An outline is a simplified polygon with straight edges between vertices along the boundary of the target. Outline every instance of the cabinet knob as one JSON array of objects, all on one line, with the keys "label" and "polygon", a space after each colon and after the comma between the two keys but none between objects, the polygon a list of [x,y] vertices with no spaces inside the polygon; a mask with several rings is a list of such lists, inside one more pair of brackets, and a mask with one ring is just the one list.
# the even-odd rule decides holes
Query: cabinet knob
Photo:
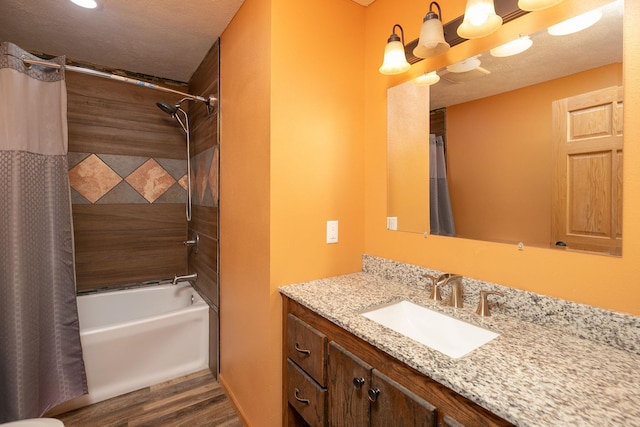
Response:
[{"label": "cabinet knob", "polygon": [[377,388],[373,389],[369,389],[368,392],[368,397],[371,402],[373,402],[377,401],[377,399],[380,393],[380,390]]},{"label": "cabinet knob", "polygon": [[354,377],[353,380],[353,384],[356,389],[360,389],[364,384],[365,382],[364,378],[360,378]]},{"label": "cabinet knob", "polygon": [[295,399],[300,402],[305,404],[309,404],[310,402],[310,400],[309,399],[305,399],[301,398],[298,396],[299,390],[298,388],[295,388],[294,395]]},{"label": "cabinet knob", "polygon": [[297,342],[295,342],[294,346],[296,351],[297,351],[304,354],[309,355],[310,355],[311,352],[309,350],[303,349],[299,347],[299,343]]}]

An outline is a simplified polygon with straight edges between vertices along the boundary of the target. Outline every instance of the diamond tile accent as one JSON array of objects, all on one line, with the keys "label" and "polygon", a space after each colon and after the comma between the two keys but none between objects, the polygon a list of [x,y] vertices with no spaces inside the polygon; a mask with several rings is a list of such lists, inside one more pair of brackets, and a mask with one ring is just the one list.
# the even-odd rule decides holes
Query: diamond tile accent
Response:
[{"label": "diamond tile accent", "polygon": [[146,162],[125,179],[127,182],[147,200],[152,203],[166,191],[177,181],[153,159],[150,159]]},{"label": "diamond tile accent", "polygon": [[186,160],[159,158],[154,158],[174,179],[179,180],[186,172]]},{"label": "diamond tile accent", "polygon": [[208,171],[206,167],[206,156],[199,156],[198,158],[197,167],[195,168],[196,174],[196,193],[198,197],[199,204],[202,205],[205,195],[206,190],[207,180]]},{"label": "diamond tile accent", "polygon": [[94,154],[92,154],[72,168],[69,172],[69,178],[71,187],[92,203],[94,203],[122,181],[122,178]]},{"label": "diamond tile accent", "polygon": [[122,181],[107,194],[98,201],[97,204],[146,204],[149,202],[125,181]]},{"label": "diamond tile accent", "polygon": [[187,188],[187,177],[186,173],[183,177],[178,180],[178,182],[182,188],[186,190]]},{"label": "diamond tile accent", "polygon": [[99,158],[103,161],[112,169],[122,177],[126,177],[143,164],[150,158],[148,157],[102,154],[97,154]]}]

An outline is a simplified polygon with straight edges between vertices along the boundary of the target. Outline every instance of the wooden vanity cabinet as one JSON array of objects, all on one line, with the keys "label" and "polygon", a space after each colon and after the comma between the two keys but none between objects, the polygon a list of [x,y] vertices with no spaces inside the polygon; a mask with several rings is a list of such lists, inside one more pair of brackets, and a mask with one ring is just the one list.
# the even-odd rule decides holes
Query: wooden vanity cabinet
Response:
[{"label": "wooden vanity cabinet", "polygon": [[[326,369],[327,365],[326,361],[327,339],[325,335],[290,313],[286,318],[285,326],[286,332],[284,341],[286,360],[285,373],[286,371],[285,392],[288,407],[287,416],[293,420],[301,417],[304,421],[303,425],[320,426],[326,426]],[[298,425],[301,423],[293,421],[291,425]],[[290,412],[295,409],[295,414]]]},{"label": "wooden vanity cabinet", "polygon": [[426,401],[364,362],[332,340],[329,344],[329,365],[328,369],[329,379],[329,387],[328,418],[330,426],[354,426],[358,425],[379,427],[397,426],[434,427],[436,418],[436,408]]},{"label": "wooden vanity cabinet", "polygon": [[[366,342],[289,298],[284,297],[283,304],[285,323],[284,328],[284,392],[287,397],[284,402],[284,426],[324,425],[329,426],[400,426],[469,427],[500,427],[513,425]],[[301,357],[303,361],[311,358],[311,354],[302,355],[296,348],[296,341],[300,350],[311,350],[302,347],[303,339],[299,337],[310,333],[319,337],[324,349],[313,353],[321,354],[324,365],[319,374],[311,374],[290,356]],[[310,381],[318,388],[301,389],[305,381]],[[302,404],[298,399],[310,401]]]}]

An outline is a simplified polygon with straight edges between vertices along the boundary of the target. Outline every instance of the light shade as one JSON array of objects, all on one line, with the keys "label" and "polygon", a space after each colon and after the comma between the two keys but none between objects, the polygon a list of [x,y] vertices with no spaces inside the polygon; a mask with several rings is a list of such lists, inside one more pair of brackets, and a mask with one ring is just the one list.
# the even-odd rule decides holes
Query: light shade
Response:
[{"label": "light shade", "polygon": [[491,55],[495,57],[506,57],[515,55],[524,52],[532,46],[533,42],[530,37],[525,35],[521,35],[516,39],[497,47],[490,50]]},{"label": "light shade", "polygon": [[[446,41],[444,37],[444,31],[441,16],[442,16],[440,7],[437,2],[431,2],[429,11],[424,17],[419,39],[417,46],[413,49],[413,55],[419,58],[426,58],[436,56],[445,53],[450,49],[450,45]],[[438,10],[438,15],[432,9],[435,4]]]},{"label": "light shade", "polygon": [[420,76],[419,76],[414,79],[414,83],[419,86],[429,86],[437,83],[440,81],[440,77],[437,73],[436,71],[430,71],[432,72],[425,73]]},{"label": "light shade", "polygon": [[[396,23],[393,28],[392,33],[388,39],[385,49],[383,63],[379,68],[379,72],[386,75],[391,75],[403,73],[410,68],[410,64],[407,62],[404,47],[404,36],[402,27]],[[396,27],[400,29],[402,39],[395,33]]]},{"label": "light shade", "polygon": [[602,15],[602,9],[596,9],[574,17],[552,26],[548,28],[548,33],[555,36],[567,35],[581,31],[593,25],[601,19]]},{"label": "light shade", "polygon": [[495,13],[495,8],[493,0],[467,0],[464,18],[462,24],[458,27],[457,32],[460,37],[467,39],[472,39],[484,37],[496,31],[502,24],[502,18]]},{"label": "light shade", "polygon": [[518,0],[518,8],[525,11],[536,11],[545,9],[556,5],[562,2],[564,0]]}]

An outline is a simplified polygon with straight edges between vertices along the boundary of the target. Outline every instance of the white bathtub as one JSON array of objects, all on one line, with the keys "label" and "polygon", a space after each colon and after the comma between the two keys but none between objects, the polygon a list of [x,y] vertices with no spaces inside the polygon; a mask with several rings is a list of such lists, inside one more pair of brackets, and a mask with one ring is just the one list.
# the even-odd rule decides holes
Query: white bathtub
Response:
[{"label": "white bathtub", "polygon": [[162,285],[84,295],[77,297],[81,337],[89,393],[57,407],[51,412],[56,414],[84,406],[155,384],[204,369],[208,367],[209,307],[189,283],[184,282],[177,285]]}]

